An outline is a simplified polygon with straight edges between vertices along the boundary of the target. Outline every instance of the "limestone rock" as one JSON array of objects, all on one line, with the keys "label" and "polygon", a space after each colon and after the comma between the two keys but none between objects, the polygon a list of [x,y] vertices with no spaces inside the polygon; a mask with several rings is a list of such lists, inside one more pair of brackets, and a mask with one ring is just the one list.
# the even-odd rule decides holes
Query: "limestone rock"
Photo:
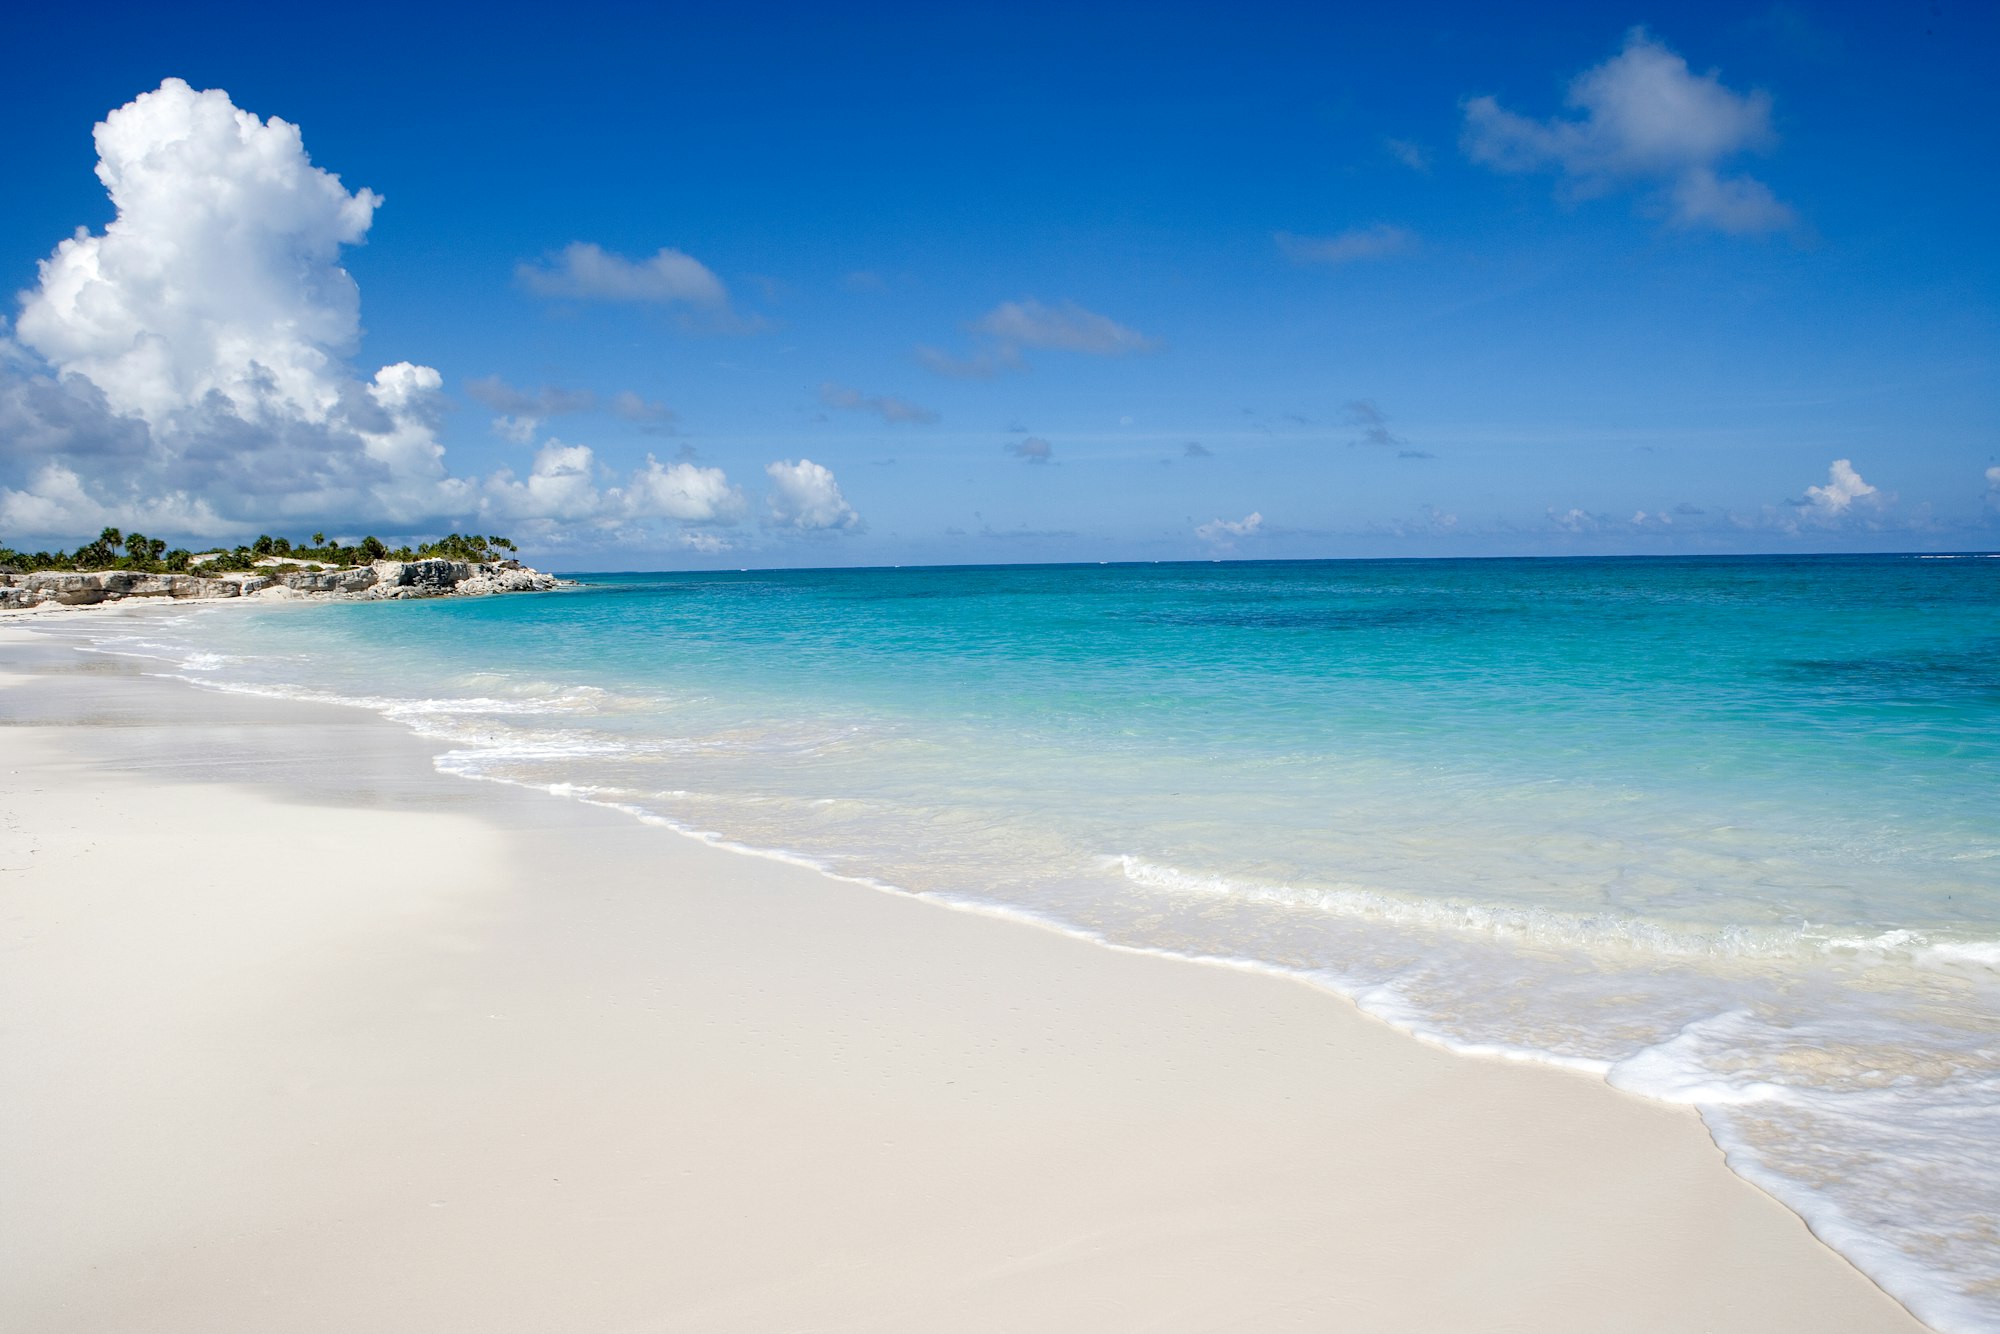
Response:
[{"label": "limestone rock", "polygon": [[478,572],[458,584],[456,591],[464,595],[488,595],[507,592],[548,591],[561,586],[563,581],[544,573],[519,566],[518,562],[506,562],[478,567]]},{"label": "limestone rock", "polygon": [[106,591],[98,575],[81,573],[38,572],[25,577],[27,588],[43,595],[38,601],[52,600],[64,605],[92,605],[105,601]]}]

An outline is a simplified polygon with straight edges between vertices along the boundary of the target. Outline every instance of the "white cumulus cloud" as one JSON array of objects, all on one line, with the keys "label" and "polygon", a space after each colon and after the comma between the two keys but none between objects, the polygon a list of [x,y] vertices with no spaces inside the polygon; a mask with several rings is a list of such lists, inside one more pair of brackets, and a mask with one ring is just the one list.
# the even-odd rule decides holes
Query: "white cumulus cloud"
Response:
[{"label": "white cumulus cloud", "polygon": [[1847,459],[1837,459],[1830,465],[1828,482],[1823,486],[1809,486],[1806,491],[1807,502],[1816,515],[1824,519],[1834,519],[1846,514],[1858,501],[1878,497],[1878,489],[1864,480]]},{"label": "white cumulus cloud", "polygon": [[242,112],[220,91],[197,92],[181,80],[171,79],[109,115],[95,130],[99,176],[118,213],[101,236],[81,229],[39,265],[39,286],[25,294],[15,329],[20,341],[65,373],[83,376],[102,391],[115,411],[139,415],[157,429],[189,405],[215,394],[245,418],[276,411],[321,423],[340,410],[341,384],[329,371],[358,338],[359,290],[337,261],[341,247],[361,242],[382,199],[366,188],[349,194],[337,176],[312,166],[295,125]]},{"label": "white cumulus cloud", "polygon": [[776,526],[806,531],[854,529],[860,525],[860,517],[844,498],[833,474],[829,469],[808,459],[769,463],[766,472],[771,481],[771,490],[767,498],[771,522]]},{"label": "white cumulus cloud", "polygon": [[701,467],[685,460],[665,465],[649,454],[644,467],[635,471],[621,493],[626,512],[634,518],[662,517],[692,524],[730,523],[740,516],[747,506],[740,490],[730,484],[722,468]]},{"label": "white cumulus cloud", "polygon": [[53,534],[86,533],[113,525],[210,538],[231,531],[204,499],[179,491],[145,498],[112,510],[90,493],[77,473],[61,463],[47,462],[37,469],[25,489],[0,488],[0,528],[7,533]]},{"label": "white cumulus cloud", "polygon": [[[40,263],[38,284],[23,294],[13,342],[0,359],[0,470],[30,450],[63,466],[33,471],[6,499],[9,522],[51,534],[84,531],[100,510],[137,513],[162,495],[182,494],[218,519],[328,517],[364,512],[390,522],[455,511],[471,500],[471,489],[447,476],[436,436],[441,379],[433,369],[402,361],[361,379],[346,363],[359,338],[359,291],[339,262],[340,249],[363,239],[381,199],[310,163],[297,126],[239,111],[225,95],[172,79],[111,113],[95,130],[99,173],[117,213],[101,235],[80,230]],[[64,475],[80,478],[80,493],[57,484]]]},{"label": "white cumulus cloud", "polygon": [[503,519],[529,518],[574,521],[595,518],[603,503],[596,484],[596,467],[593,451],[586,445],[567,445],[551,439],[537,452],[528,478],[517,480],[505,470],[486,481],[487,511]]},{"label": "white cumulus cloud", "polygon": [[1470,97],[1464,105],[1463,147],[1472,159],[1501,172],[1558,171],[1578,196],[1602,194],[1627,183],[1657,186],[1670,218],[1678,225],[1741,233],[1767,232],[1790,226],[1795,214],[1762,182],[1746,175],[1723,175],[1723,164],[1745,152],[1767,151],[1776,144],[1769,94],[1759,90],[1741,94],[1724,86],[1716,72],[1695,76],[1683,58],[1640,29],[1634,29],[1619,54],[1578,76],[1570,86],[1567,103],[1578,115],[1538,120],[1505,109],[1491,96]]},{"label": "white cumulus cloud", "polygon": [[[110,113],[95,130],[99,174],[116,212],[101,234],[81,229],[42,262],[9,337],[0,331],[0,525],[8,539],[74,539],[111,524],[200,539],[290,525],[413,534],[504,520],[551,538],[594,532],[671,540],[659,525],[731,523],[747,506],[719,469],[648,462],[619,486],[587,445],[546,440],[524,478],[506,469],[482,479],[451,474],[438,430],[446,404],[437,370],[404,360],[366,374],[350,363],[360,340],[359,294],[339,255],[364,240],[382,198],[311,163],[298,126],[238,109],[226,93],[171,79]],[[545,418],[596,408],[595,395],[551,387],[529,393],[492,377],[467,386],[473,398],[502,413],[501,430],[527,444]],[[692,301],[727,300],[706,269],[665,256],[641,265],[643,281]],[[670,423],[668,409],[624,393],[610,407],[628,421]],[[621,271],[608,260],[595,268],[572,247],[565,270],[575,281],[607,283]]]},{"label": "white cumulus cloud", "polygon": [[1219,551],[1233,549],[1237,539],[1252,537],[1261,530],[1264,520],[1260,512],[1253,512],[1241,519],[1232,521],[1218,518],[1197,526],[1195,530],[1196,537]]}]

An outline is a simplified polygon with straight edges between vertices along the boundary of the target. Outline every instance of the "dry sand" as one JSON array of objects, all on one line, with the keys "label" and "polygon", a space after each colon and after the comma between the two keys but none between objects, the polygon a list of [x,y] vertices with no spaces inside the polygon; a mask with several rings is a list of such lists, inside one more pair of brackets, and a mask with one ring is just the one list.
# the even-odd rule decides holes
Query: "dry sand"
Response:
[{"label": "dry sand", "polygon": [[1637,1100],[1578,1074],[1456,1056],[1408,1040],[1334,997],[1282,979],[1126,953],[729,853],[554,797],[437,776],[424,744],[366,713],[212,694],[59,646],[18,624],[0,630],[0,1328],[10,1331],[378,1331],[1909,1330],[1922,1328],[1780,1206],[1730,1173],[1693,1113]]}]

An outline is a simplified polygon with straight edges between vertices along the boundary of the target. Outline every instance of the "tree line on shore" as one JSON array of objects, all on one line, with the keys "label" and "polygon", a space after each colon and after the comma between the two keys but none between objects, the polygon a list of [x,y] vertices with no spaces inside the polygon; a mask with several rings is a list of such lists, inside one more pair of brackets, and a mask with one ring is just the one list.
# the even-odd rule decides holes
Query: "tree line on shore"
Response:
[{"label": "tree line on shore", "polygon": [[261,535],[250,544],[198,553],[182,548],[168,549],[165,541],[107,526],[96,539],[69,551],[18,552],[0,543],[0,567],[18,572],[124,570],[147,573],[181,573],[197,567],[204,573],[252,570],[267,559],[343,567],[369,564],[379,560],[412,560],[438,558],[475,563],[493,562],[512,556],[518,548],[507,537],[451,534],[432,542],[391,548],[372,535],[348,546],[317,532],[309,540],[295,543],[286,538]]}]

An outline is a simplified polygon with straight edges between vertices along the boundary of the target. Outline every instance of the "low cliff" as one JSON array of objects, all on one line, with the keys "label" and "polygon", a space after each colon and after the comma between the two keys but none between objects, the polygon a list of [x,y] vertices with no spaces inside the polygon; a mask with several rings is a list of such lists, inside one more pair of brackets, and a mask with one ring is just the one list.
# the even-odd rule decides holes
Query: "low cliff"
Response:
[{"label": "low cliff", "polygon": [[407,561],[382,560],[369,565],[335,569],[288,569],[281,566],[264,573],[206,576],[198,574],[148,574],[129,571],[0,573],[0,608],[30,608],[45,605],[86,606],[137,598],[161,598],[181,600],[251,597],[338,597],[360,599],[395,599],[446,596],[477,596],[511,592],[547,591],[575,583],[508,561],[481,563],[432,558]]}]

